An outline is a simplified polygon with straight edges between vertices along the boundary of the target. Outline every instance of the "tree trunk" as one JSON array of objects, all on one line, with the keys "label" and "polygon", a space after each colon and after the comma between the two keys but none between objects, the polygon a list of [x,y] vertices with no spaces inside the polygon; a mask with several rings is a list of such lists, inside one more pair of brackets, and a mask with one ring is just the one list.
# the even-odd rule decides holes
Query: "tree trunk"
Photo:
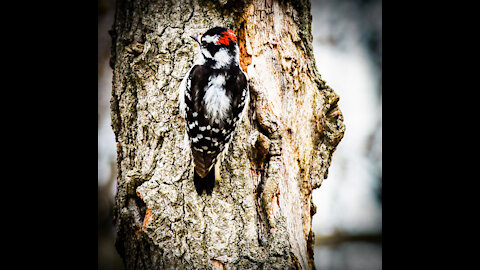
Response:
[{"label": "tree trunk", "polygon": [[[344,130],[343,117],[337,105],[339,98],[322,80],[316,68],[312,47],[310,1],[297,1],[212,1],[148,1],[118,0],[114,25],[111,34],[113,39],[111,64],[114,71],[111,105],[112,125],[116,138],[118,175],[114,214],[117,237],[116,245],[127,269],[304,269],[313,268],[313,246],[314,240],[311,223],[315,208],[311,200],[312,191],[320,186],[327,174],[333,152],[343,136]],[[217,183],[211,196],[198,196],[193,185],[193,162],[189,153],[181,152],[185,126],[179,113],[177,89],[199,49],[189,36],[200,34],[214,26],[228,27],[235,32],[241,53],[241,67],[249,76],[250,96],[249,109],[238,128],[225,159],[220,167],[221,181]]]}]

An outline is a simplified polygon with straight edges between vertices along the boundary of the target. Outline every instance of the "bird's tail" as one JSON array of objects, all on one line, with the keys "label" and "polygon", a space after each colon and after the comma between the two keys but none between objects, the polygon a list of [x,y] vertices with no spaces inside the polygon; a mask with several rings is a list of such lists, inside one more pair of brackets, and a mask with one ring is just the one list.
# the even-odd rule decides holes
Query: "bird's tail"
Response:
[{"label": "bird's tail", "polygon": [[198,195],[202,195],[204,189],[206,191],[207,195],[211,195],[212,192],[215,184],[215,166],[213,166],[213,167],[207,174],[204,178],[202,178],[198,175],[196,171],[194,171],[194,182],[195,188],[198,194]]}]

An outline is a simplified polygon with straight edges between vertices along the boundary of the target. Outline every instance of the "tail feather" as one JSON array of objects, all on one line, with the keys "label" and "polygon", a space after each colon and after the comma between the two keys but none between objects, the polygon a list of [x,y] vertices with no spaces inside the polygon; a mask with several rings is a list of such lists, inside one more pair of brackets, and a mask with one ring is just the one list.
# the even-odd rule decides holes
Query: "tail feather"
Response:
[{"label": "tail feather", "polygon": [[198,194],[198,195],[202,195],[204,189],[206,191],[207,195],[211,195],[211,192],[212,194],[215,183],[215,165],[208,173],[204,178],[202,178],[198,175],[196,171],[194,173],[194,182],[195,188]]}]

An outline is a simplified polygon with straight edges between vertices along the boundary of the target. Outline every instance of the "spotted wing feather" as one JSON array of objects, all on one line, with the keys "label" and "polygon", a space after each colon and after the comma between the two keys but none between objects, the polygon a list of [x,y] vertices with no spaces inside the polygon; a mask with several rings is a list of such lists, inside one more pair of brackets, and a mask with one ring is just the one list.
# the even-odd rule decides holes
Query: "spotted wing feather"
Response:
[{"label": "spotted wing feather", "polygon": [[226,117],[222,119],[209,117],[207,111],[204,100],[205,93],[207,89],[210,77],[218,75],[214,70],[198,65],[193,67],[189,75],[190,87],[187,87],[184,98],[186,107],[185,113],[186,117],[186,128],[194,160],[195,169],[199,176],[206,177],[208,173],[214,165],[218,157],[227,147],[232,138],[233,133],[245,109],[248,97],[248,89],[246,77],[240,69],[237,74],[233,74],[226,75],[225,93],[229,97],[230,105]]}]

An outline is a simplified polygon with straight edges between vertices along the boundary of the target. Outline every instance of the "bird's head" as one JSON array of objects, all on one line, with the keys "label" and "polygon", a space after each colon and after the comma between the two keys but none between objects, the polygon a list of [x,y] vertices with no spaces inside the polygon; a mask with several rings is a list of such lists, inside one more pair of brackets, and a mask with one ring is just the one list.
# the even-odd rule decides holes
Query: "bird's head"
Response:
[{"label": "bird's head", "polygon": [[237,39],[232,30],[221,27],[215,27],[210,29],[200,36],[199,37],[191,36],[194,40],[198,42],[200,46],[200,53],[203,60],[206,61],[203,63],[216,69],[226,69],[239,64],[239,48],[237,44]]}]

